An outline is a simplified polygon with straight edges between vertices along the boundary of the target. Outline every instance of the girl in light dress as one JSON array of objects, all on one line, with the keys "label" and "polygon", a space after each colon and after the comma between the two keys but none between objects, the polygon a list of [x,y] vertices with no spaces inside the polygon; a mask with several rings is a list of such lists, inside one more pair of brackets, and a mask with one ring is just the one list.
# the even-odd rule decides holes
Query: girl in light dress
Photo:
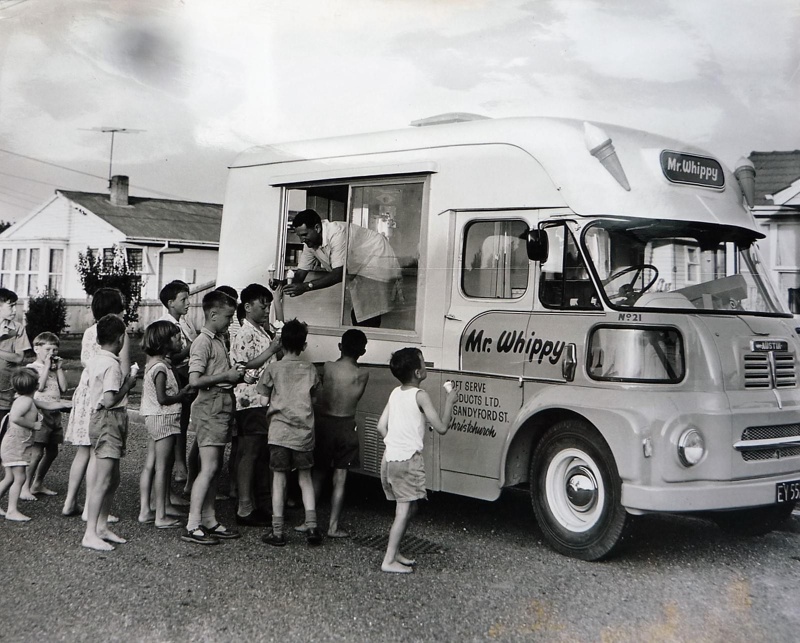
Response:
[{"label": "girl in light dress", "polygon": [[[77,502],[78,495],[83,479],[87,477],[87,485],[91,486],[94,474],[94,461],[91,457],[91,445],[89,437],[89,421],[92,410],[88,394],[87,374],[85,369],[73,396],[73,405],[69,418],[64,440],[77,447],[70,470],[67,493],[62,511],[63,516],[75,516],[83,513],[83,519],[86,520],[85,509],[80,508]],[[99,288],[92,297],[91,308],[95,323],[84,332],[82,340],[81,355],[81,362],[84,368],[90,359],[101,350],[97,340],[97,321],[107,314],[122,316],[125,310],[125,300],[121,292],[115,288]],[[119,356],[122,372],[127,373],[130,367],[129,342],[126,334],[124,344]],[[117,522],[119,518],[109,515],[109,522]]]},{"label": "girl in light dress", "polygon": [[[170,482],[174,460],[174,445],[180,432],[181,403],[189,397],[192,389],[188,386],[180,389],[168,359],[169,355],[179,352],[182,346],[181,332],[178,326],[167,320],[157,320],[146,327],[141,345],[148,357],[145,369],[141,408],[148,434],[148,448],[146,460],[140,478],[140,511],[138,519],[140,523],[154,523],[157,529],[179,528],[182,524],[173,517],[181,514],[170,503]],[[154,500],[155,512],[151,509],[151,496]]]},{"label": "girl in light dress", "polygon": [[34,430],[39,429],[39,415],[33,399],[34,394],[38,388],[39,378],[33,370],[26,368],[21,368],[14,371],[10,379],[13,387],[17,395],[13,402],[10,410],[4,421],[9,423],[0,448],[0,457],[3,463],[5,475],[0,485],[0,498],[8,491],[8,504],[7,511],[0,510],[0,516],[5,516],[6,520],[20,522],[28,522],[31,518],[18,510],[18,502],[25,479],[27,467],[30,463],[34,440]]}]

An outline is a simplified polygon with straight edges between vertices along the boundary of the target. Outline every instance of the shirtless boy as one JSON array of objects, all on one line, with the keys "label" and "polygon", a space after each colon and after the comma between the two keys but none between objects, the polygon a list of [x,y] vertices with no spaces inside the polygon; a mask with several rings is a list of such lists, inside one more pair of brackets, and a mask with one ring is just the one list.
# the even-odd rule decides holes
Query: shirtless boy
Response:
[{"label": "shirtless boy", "polygon": [[334,362],[325,363],[323,371],[323,385],[318,407],[315,411],[315,428],[316,434],[314,482],[316,496],[319,497],[324,478],[329,470],[333,467],[333,487],[330,518],[327,535],[333,538],[346,538],[350,534],[338,527],[344,500],[345,486],[348,469],[359,467],[359,445],[355,417],[356,407],[364,392],[369,378],[369,373],[359,367],[358,360],[366,351],[367,338],[363,332],[357,329],[351,329],[345,332],[339,345],[341,357]]}]

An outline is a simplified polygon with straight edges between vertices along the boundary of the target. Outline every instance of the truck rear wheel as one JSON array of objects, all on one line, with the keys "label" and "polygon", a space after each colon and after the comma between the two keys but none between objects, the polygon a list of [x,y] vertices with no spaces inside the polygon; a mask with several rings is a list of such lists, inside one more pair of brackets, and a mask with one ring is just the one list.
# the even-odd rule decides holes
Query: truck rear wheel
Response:
[{"label": "truck rear wheel", "polygon": [[599,560],[609,556],[621,541],[628,525],[630,518],[621,504],[621,483],[611,451],[601,437],[591,425],[577,420],[564,420],[548,429],[536,449],[531,461],[530,484],[533,509],[538,523],[547,542],[557,551],[565,555],[589,561]]},{"label": "truck rear wheel", "polygon": [[715,512],[712,517],[719,527],[725,531],[735,535],[747,537],[762,536],[779,527],[788,520],[795,506],[794,502],[785,504],[773,505],[731,511]]}]

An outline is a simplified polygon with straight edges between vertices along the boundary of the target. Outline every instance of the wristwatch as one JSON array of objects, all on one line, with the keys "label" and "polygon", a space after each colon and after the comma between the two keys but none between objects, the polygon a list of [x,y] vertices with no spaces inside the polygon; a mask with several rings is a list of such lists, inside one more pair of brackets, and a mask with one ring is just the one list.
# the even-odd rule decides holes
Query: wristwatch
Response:
[{"label": "wristwatch", "polygon": [[314,286],[313,283],[313,281],[309,281],[308,283],[307,281],[307,286],[308,290],[312,290]]}]

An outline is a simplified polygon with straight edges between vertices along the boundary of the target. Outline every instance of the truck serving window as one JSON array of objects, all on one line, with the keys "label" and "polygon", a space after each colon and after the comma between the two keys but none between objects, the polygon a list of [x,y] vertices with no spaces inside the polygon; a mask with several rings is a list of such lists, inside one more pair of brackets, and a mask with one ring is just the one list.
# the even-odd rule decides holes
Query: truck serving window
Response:
[{"label": "truck serving window", "polygon": [[493,220],[472,222],[466,227],[462,255],[462,288],[465,295],[473,298],[512,299],[521,297],[527,289],[529,264],[525,247],[528,225],[523,221]]},{"label": "truck serving window", "polygon": [[[328,185],[298,186],[286,190],[287,226],[284,262],[286,274],[292,269],[301,291],[284,298],[286,318],[296,317],[313,325],[331,327],[356,326],[413,331],[415,327],[420,234],[424,179],[406,179],[333,183]],[[308,221],[307,215],[297,215],[311,209],[319,215],[319,229]],[[296,225],[295,217],[307,222]]]}]

